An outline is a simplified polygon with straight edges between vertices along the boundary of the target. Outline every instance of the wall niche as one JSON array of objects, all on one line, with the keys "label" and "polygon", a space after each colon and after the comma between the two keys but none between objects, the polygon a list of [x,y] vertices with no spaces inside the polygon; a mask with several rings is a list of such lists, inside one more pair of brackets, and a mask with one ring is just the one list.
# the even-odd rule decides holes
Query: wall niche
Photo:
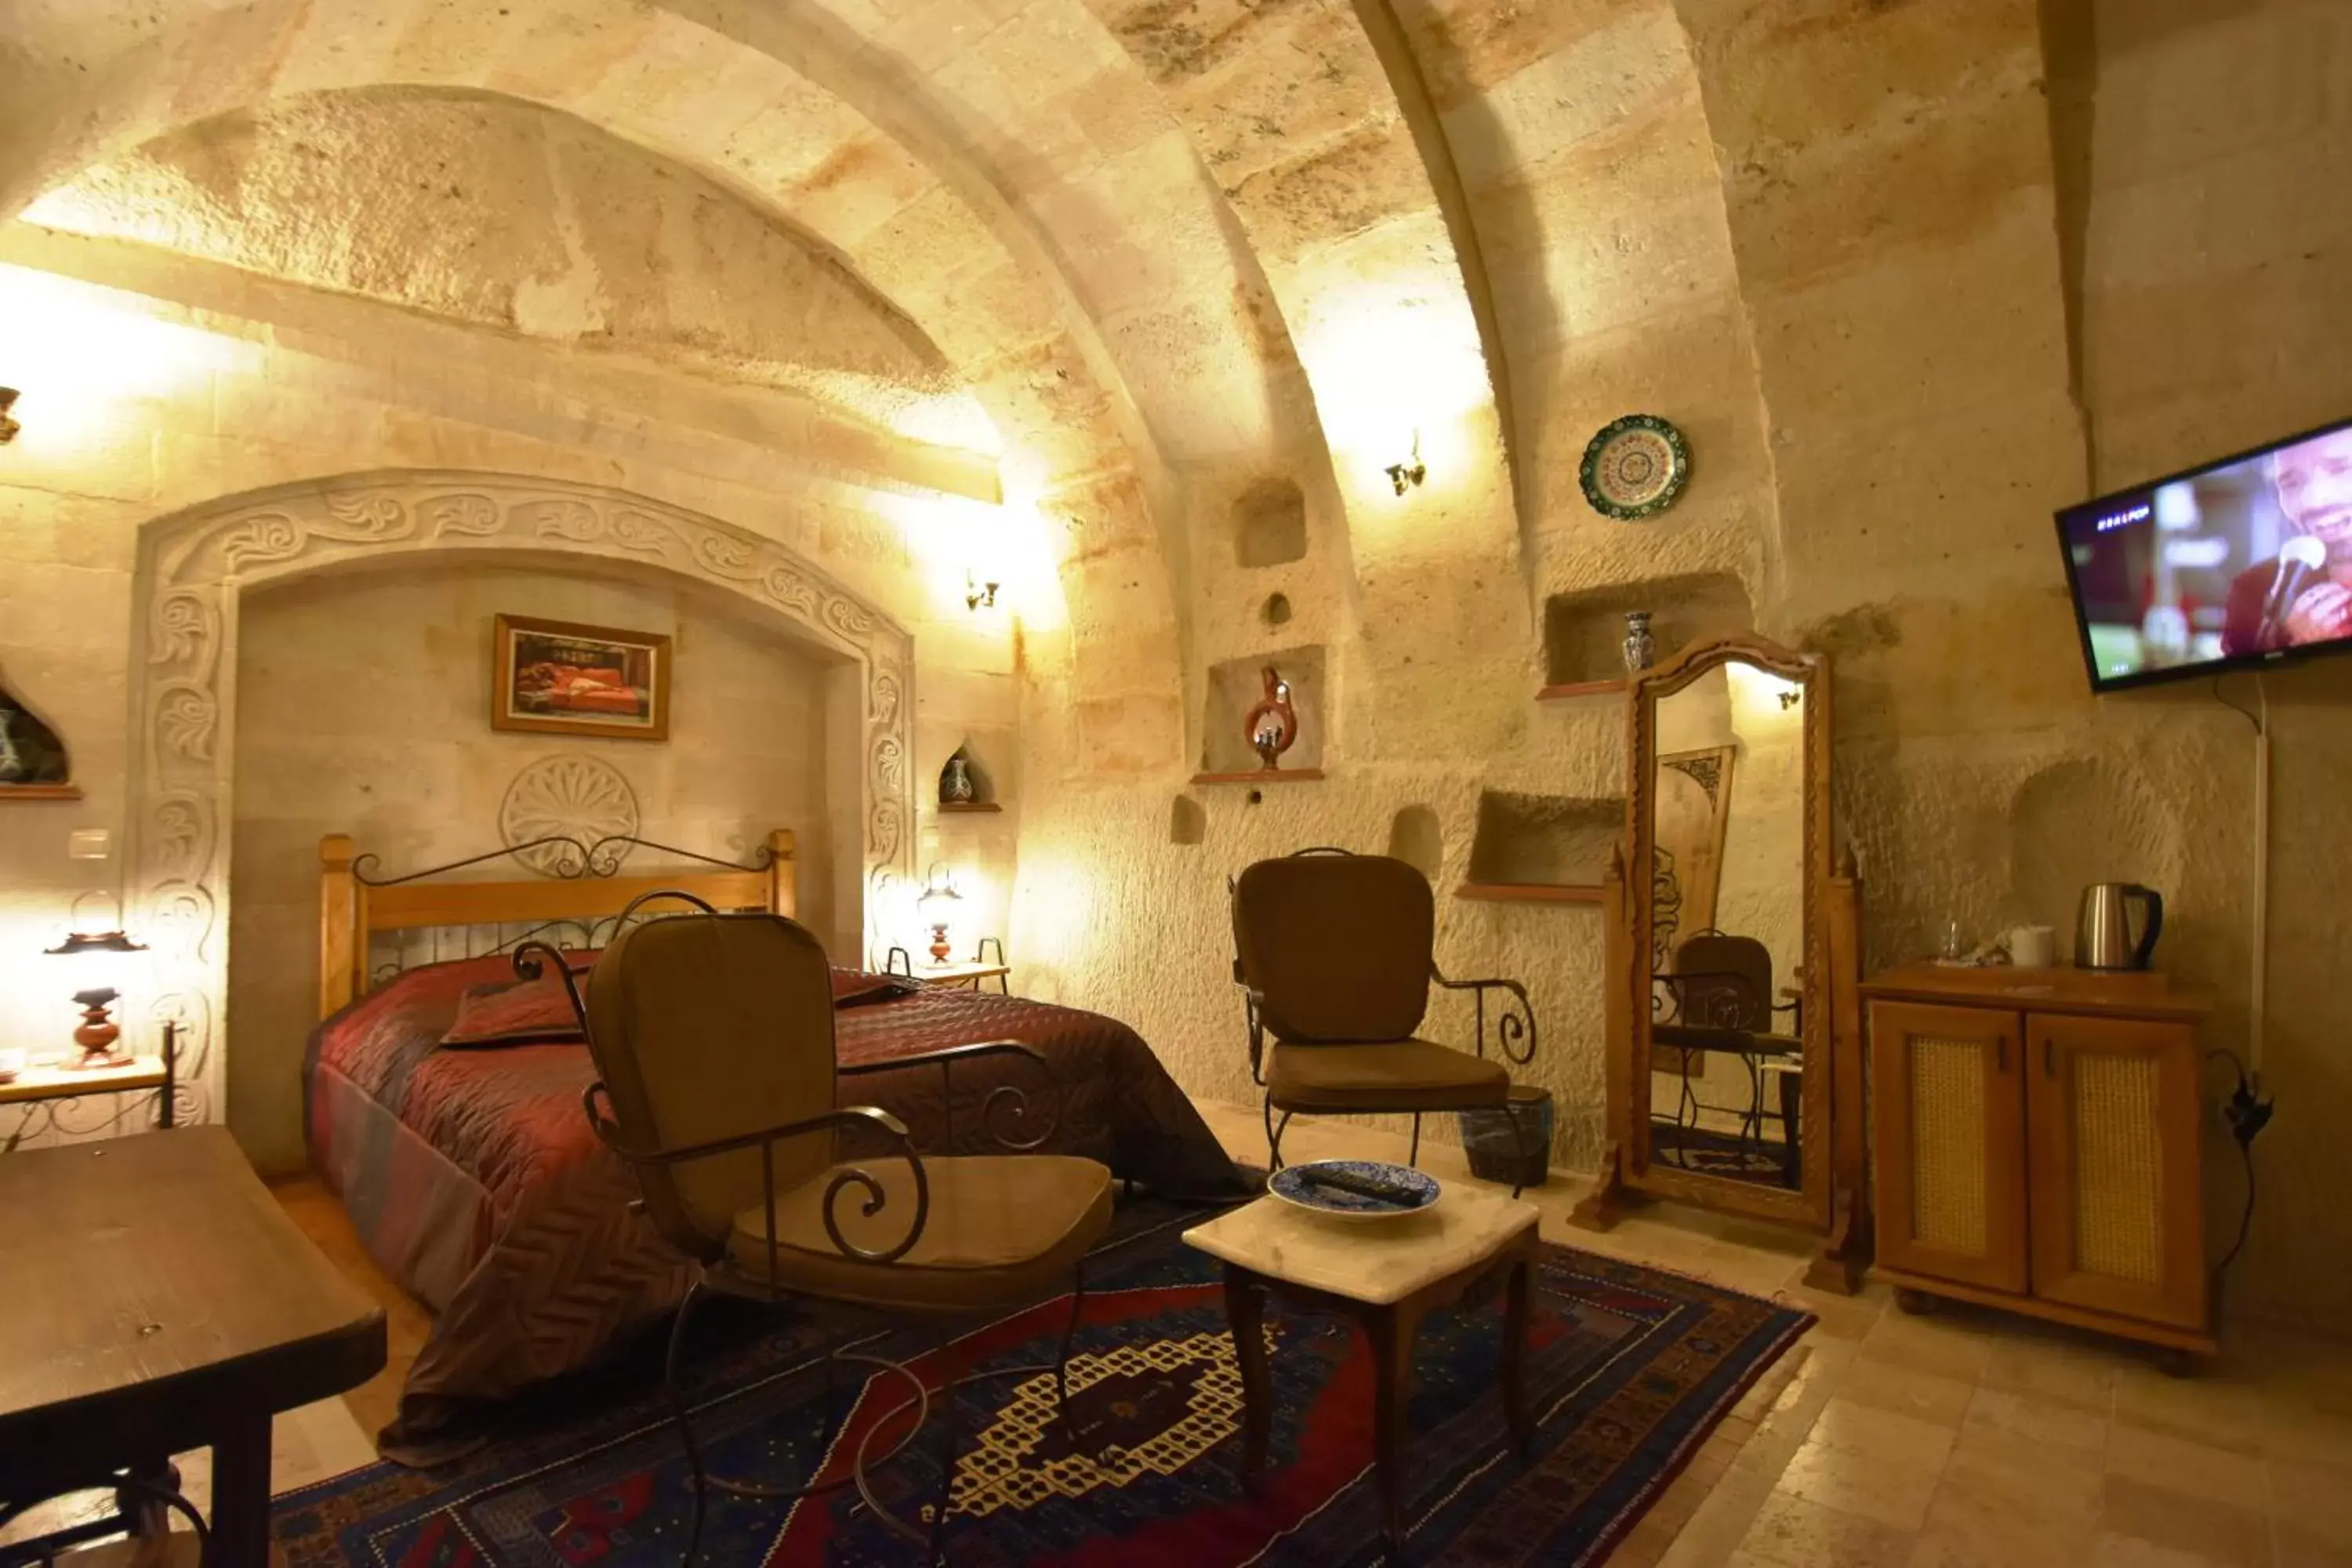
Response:
[{"label": "wall niche", "polygon": [[1622,679],[1625,675],[1622,648],[1627,611],[1649,609],[1658,663],[1696,642],[1753,629],[1753,609],[1744,584],[1727,572],[1675,575],[1552,595],[1547,600],[1545,617],[1546,677],[1549,688],[1570,687]]},{"label": "wall niche", "polygon": [[1607,862],[1624,828],[1624,801],[1486,792],[1482,794],[1471,851],[1468,880],[1457,896],[1514,901],[1596,901]]},{"label": "wall niche", "polygon": [[1219,662],[1211,668],[1206,692],[1201,768],[1202,777],[1260,773],[1264,764],[1244,733],[1244,720],[1265,697],[1265,669],[1271,665],[1289,686],[1291,705],[1297,721],[1297,740],[1279,760],[1278,773],[1318,776],[1323,761],[1325,701],[1327,691],[1325,648],[1318,646],[1288,648]]},{"label": "wall niche", "polygon": [[1255,482],[1234,500],[1232,510],[1236,564],[1246,569],[1276,566],[1302,560],[1307,552],[1304,494],[1296,483],[1284,478],[1268,478]]}]

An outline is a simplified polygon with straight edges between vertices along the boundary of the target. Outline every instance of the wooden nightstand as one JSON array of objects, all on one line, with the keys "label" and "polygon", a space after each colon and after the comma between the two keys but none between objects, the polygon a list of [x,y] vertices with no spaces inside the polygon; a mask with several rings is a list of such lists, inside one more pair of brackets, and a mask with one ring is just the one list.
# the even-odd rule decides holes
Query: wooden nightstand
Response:
[{"label": "wooden nightstand", "polygon": [[[164,1130],[173,1126],[173,1095],[176,1088],[176,1026],[166,1023],[161,1054],[136,1056],[121,1066],[88,1069],[55,1065],[27,1068],[0,1087],[0,1106],[73,1100],[93,1095],[126,1093],[152,1089],[157,1090],[157,1126]],[[0,1151],[15,1147],[15,1134],[0,1141]]]}]

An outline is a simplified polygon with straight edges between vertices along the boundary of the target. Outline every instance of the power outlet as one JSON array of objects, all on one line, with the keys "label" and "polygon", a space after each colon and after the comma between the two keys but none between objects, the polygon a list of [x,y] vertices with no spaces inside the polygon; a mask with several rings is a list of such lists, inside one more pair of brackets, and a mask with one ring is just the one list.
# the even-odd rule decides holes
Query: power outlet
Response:
[{"label": "power outlet", "polygon": [[2274,1099],[2260,1095],[2258,1082],[2242,1075],[2234,1091],[2221,1108],[2222,1118],[2233,1136],[2242,1145],[2249,1146],[2268,1123],[2274,1111]]}]

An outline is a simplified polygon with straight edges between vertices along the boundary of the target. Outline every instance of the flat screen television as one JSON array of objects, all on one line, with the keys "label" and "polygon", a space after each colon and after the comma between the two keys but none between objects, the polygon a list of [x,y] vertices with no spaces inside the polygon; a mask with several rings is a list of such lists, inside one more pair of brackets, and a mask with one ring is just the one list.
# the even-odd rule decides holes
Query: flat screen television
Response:
[{"label": "flat screen television", "polygon": [[2056,519],[2086,666],[2095,692],[2257,666],[2281,658],[2352,649],[2352,420],[2347,420],[2061,510]]}]

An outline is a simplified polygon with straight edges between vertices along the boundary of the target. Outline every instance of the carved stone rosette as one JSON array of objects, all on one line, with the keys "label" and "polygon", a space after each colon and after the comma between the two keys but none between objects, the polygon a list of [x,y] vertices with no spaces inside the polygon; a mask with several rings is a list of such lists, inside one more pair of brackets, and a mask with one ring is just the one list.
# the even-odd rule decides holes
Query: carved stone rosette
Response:
[{"label": "carved stone rosette", "polygon": [[232,818],[236,605],[243,589],[362,560],[430,551],[523,551],[635,563],[720,586],[792,626],[802,638],[856,665],[864,682],[863,858],[868,872],[909,873],[912,638],[902,628],[781,544],[716,520],[635,495],[568,482],[490,474],[396,470],[318,480],[224,499],[150,522],[141,540],[132,669],[134,733],[127,900],[153,953],[152,1021],[179,1023],[187,1120],[209,1120],[222,1100],[229,833]]}]

